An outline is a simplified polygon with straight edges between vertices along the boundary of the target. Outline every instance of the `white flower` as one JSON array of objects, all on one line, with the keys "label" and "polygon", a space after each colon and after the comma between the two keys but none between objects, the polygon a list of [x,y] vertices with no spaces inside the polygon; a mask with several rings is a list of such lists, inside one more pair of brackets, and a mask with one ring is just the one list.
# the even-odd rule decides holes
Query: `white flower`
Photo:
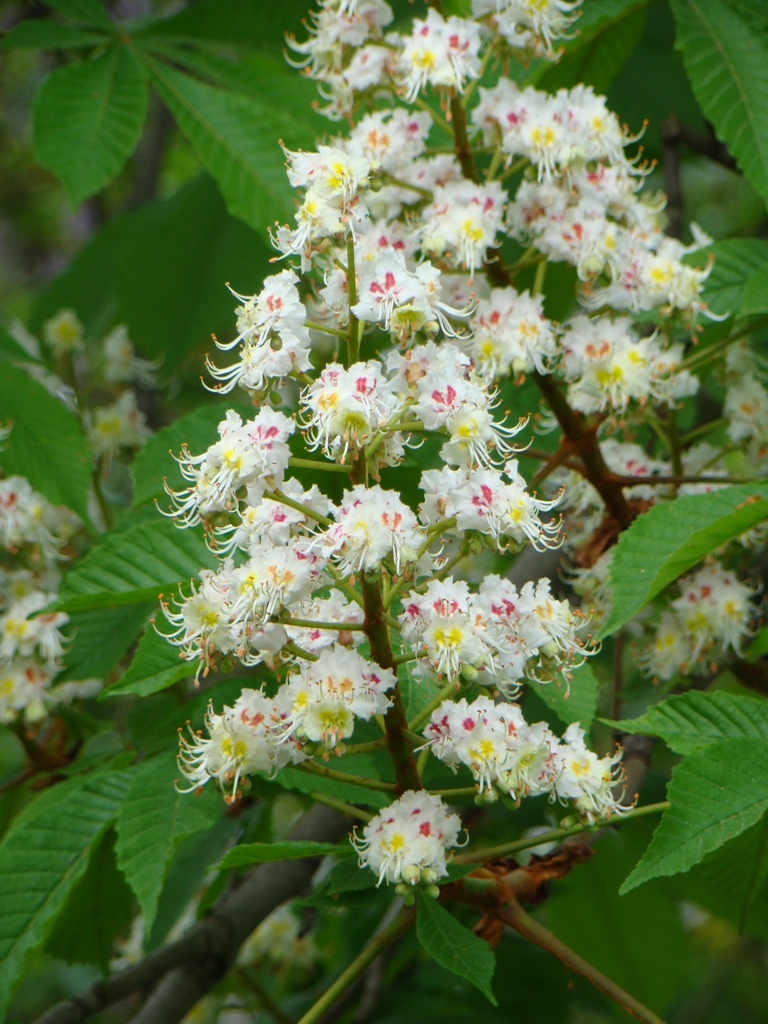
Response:
[{"label": "white flower", "polygon": [[399,574],[407,563],[414,560],[423,538],[416,516],[395,491],[386,491],[378,486],[367,488],[363,485],[357,485],[345,493],[339,509],[334,512],[335,523],[318,536],[318,541],[327,555],[335,560],[340,570],[344,573],[377,570],[382,560],[390,556],[393,560],[395,572]]},{"label": "white flower", "polygon": [[127,390],[111,405],[94,410],[88,433],[94,455],[98,458],[111,459],[123,448],[131,449],[141,447],[151,432],[146,423],[146,418],[137,405],[136,397],[133,391]]},{"label": "white flower", "polygon": [[430,8],[425,19],[414,19],[412,34],[403,39],[398,68],[401,82],[406,91],[405,100],[410,103],[427,84],[461,93],[467,80],[478,76],[480,65],[478,56],[481,42],[479,26],[473,21],[454,16],[444,19],[434,8]]},{"label": "white flower", "polygon": [[176,492],[166,487],[173,500],[174,508],[171,514],[179,526],[194,526],[203,518],[218,512],[229,512],[237,507],[241,490],[246,489],[249,504],[258,503],[267,488],[281,486],[290,455],[288,439],[295,430],[295,422],[278,411],[264,407],[253,420],[244,423],[238,414],[230,409],[218,427],[220,439],[200,455],[192,455],[185,446],[177,460],[184,478],[191,483],[191,487]]},{"label": "white flower", "polygon": [[127,383],[135,381],[147,387],[155,386],[154,372],[159,368],[161,360],[150,361],[138,357],[128,335],[128,328],[121,324],[114,328],[102,341],[102,354],[104,362],[104,379],[113,383]]},{"label": "white flower", "polygon": [[44,324],[43,335],[54,354],[59,357],[73,354],[82,350],[85,346],[83,334],[85,329],[74,311],[70,309],[63,309],[51,319]]},{"label": "white flower", "polygon": [[401,798],[372,818],[364,828],[362,837],[355,835],[352,841],[359,856],[360,866],[369,868],[378,878],[378,882],[399,883],[415,886],[420,883],[429,885],[447,874],[446,851],[457,846],[461,825],[458,815],[449,812],[440,799],[425,792],[407,791]]},{"label": "white flower", "polygon": [[621,804],[623,793],[614,795],[615,786],[622,781],[624,774],[621,762],[622,752],[619,748],[614,755],[600,758],[586,747],[584,740],[585,733],[578,723],[571,723],[565,732],[563,742],[557,752],[559,771],[555,780],[555,793],[560,800],[572,800],[581,817],[590,824],[598,822],[614,814],[630,810],[632,806]]},{"label": "white flower", "polygon": [[396,677],[390,669],[384,669],[355,652],[335,644],[332,649],[322,651],[316,661],[300,663],[298,670],[281,688],[281,700],[287,712],[283,725],[284,735],[320,744],[327,750],[337,749],[344,740],[353,734],[355,717],[368,721],[374,715],[385,714],[391,703],[385,692],[396,685]]}]

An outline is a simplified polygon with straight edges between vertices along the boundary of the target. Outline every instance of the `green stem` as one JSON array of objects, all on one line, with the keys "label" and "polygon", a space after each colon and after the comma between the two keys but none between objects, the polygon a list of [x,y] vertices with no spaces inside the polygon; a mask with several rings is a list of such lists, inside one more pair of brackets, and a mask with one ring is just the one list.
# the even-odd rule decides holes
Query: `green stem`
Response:
[{"label": "green stem", "polygon": [[333,585],[340,590],[351,600],[362,608],[364,607],[362,596],[355,589],[352,585],[346,582],[338,571],[330,565],[326,565],[325,570],[331,577],[333,581]]},{"label": "green stem", "polygon": [[736,341],[749,334],[754,330],[768,323],[768,317],[762,316],[744,324],[739,328],[713,344],[693,352],[681,362],[679,369],[689,369],[700,366],[718,355]]},{"label": "green stem", "polygon": [[334,336],[346,339],[348,336],[348,331],[327,326],[315,321],[310,320],[306,320],[304,324],[305,327]]},{"label": "green stem", "polygon": [[729,424],[729,417],[719,417],[719,418],[695,428],[681,436],[681,443],[685,448],[693,441],[706,434],[712,430]]},{"label": "green stem", "polygon": [[297,501],[277,491],[266,490],[264,496],[272,500],[279,502],[295,509],[301,512],[309,518],[314,520],[324,526],[332,526],[333,520],[311,509]]},{"label": "green stem", "polygon": [[396,790],[396,784],[378,780],[368,779],[361,776],[354,775],[321,766],[310,760],[296,765],[298,770],[334,781],[345,783],[363,788],[390,793]]},{"label": "green stem", "polygon": [[465,787],[442,789],[435,790],[431,788],[429,791],[430,795],[435,795],[447,799],[474,796],[477,794],[477,789],[474,785],[470,787]]},{"label": "green stem", "polygon": [[459,688],[455,680],[450,680],[428,704],[408,723],[408,728],[415,733],[419,728],[431,715],[436,708],[447,699],[456,694]]},{"label": "green stem", "polygon": [[333,808],[340,811],[365,823],[371,820],[372,814],[339,799],[328,795],[312,792],[309,795],[312,800]]},{"label": "green stem", "polygon": [[560,841],[585,832],[592,832],[598,827],[614,826],[630,820],[653,814],[661,813],[670,807],[668,800],[657,803],[643,806],[628,812],[614,815],[595,825],[578,824],[571,828],[560,828],[504,844],[454,856],[453,861],[457,863],[480,863],[495,859],[543,844],[560,842]]},{"label": "green stem", "polygon": [[559,959],[571,970],[584,976],[589,982],[637,1019],[648,1024],[664,1024],[663,1020],[628,993],[608,977],[573,951],[526,912],[516,900],[511,900],[501,908],[500,918],[506,923],[533,942]]},{"label": "green stem", "polygon": [[303,468],[310,469],[314,471],[344,473],[342,474],[348,474],[352,472],[352,466],[323,462],[316,460],[291,457],[288,461],[289,466],[295,468]]},{"label": "green stem", "polygon": [[304,649],[292,641],[290,641],[281,649],[284,651],[295,656],[312,662],[317,661],[319,656]]},{"label": "green stem", "polygon": [[274,621],[282,625],[286,625],[304,628],[320,629],[338,631],[363,631],[365,627],[363,623],[354,623],[323,621],[319,621],[290,617],[284,617]]},{"label": "green stem", "polygon": [[412,191],[431,201],[433,197],[433,192],[429,189],[406,182],[387,173],[383,178],[384,185],[391,185]]},{"label": "green stem", "polygon": [[357,957],[339,976],[320,998],[300,1020],[297,1024],[314,1024],[328,1008],[332,1006],[342,993],[348,989],[371,963],[390,945],[402,936],[415,920],[415,908],[403,908],[388,926],[380,931]]},{"label": "green stem", "polygon": [[387,741],[385,735],[376,740],[350,745],[344,745],[344,755],[351,755],[368,752],[381,749],[387,746]]},{"label": "green stem", "polygon": [[352,312],[352,308],[357,302],[357,288],[355,262],[354,239],[350,236],[347,240],[347,267],[348,297],[350,312],[347,339],[347,367],[357,362],[359,358],[359,344],[358,319]]},{"label": "green stem", "polygon": [[420,96],[417,96],[414,100],[414,104],[429,114],[432,118],[435,124],[439,125],[449,136],[453,135],[451,127],[447,121],[431,107],[429,103]]}]

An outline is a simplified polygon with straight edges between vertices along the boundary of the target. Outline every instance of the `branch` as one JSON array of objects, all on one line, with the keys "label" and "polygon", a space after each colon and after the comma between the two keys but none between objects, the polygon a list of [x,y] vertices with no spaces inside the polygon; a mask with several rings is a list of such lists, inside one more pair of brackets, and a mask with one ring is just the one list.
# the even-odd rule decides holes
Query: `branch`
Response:
[{"label": "branch", "polygon": [[637,1019],[648,1024],[664,1024],[663,1020],[628,993],[613,981],[568,947],[527,913],[516,900],[512,899],[498,911],[502,921],[536,944],[562,961],[567,968],[584,976],[589,982]]},{"label": "branch", "polygon": [[[262,864],[248,873],[241,884],[218,901],[208,915],[194,925],[178,940],[150,953],[139,963],[91,987],[81,994],[58,1003],[36,1020],[33,1024],[80,1024],[94,1014],[138,990],[148,990],[163,979],[134,1019],[134,1024],[176,1024],[230,969],[242,944],[265,917],[308,885],[318,865],[317,857]],[[348,829],[348,820],[336,810],[315,806],[302,817],[285,837],[292,840],[308,839],[335,843]]]}]

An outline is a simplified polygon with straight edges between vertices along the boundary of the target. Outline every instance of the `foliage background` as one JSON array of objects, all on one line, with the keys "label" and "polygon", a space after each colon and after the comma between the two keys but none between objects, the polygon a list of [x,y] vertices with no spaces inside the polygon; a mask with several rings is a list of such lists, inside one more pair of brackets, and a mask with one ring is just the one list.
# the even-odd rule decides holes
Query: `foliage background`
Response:
[{"label": "foliage background", "polygon": [[[272,267],[266,225],[289,218],[293,205],[277,140],[308,148],[329,126],[311,111],[316,89],[287,66],[282,56],[284,31],[302,32],[303,0],[272,4],[243,0],[202,0],[192,5],[119,2],[109,8],[146,55],[142,66],[127,44],[100,58],[115,77],[114,116],[101,125],[74,77],[65,81],[75,37],[56,37],[56,26],[104,22],[100,0],[52,0],[44,6],[6,2],[0,14],[7,29],[0,68],[1,295],[5,325],[19,318],[33,334],[63,306],[75,309],[93,340],[121,321],[144,356],[162,356],[162,391],[141,396],[151,426],[160,432],[139,455],[133,473],[113,473],[107,496],[121,512],[116,531],[141,546],[143,528],[158,529],[153,501],[173,463],[160,457],[183,438],[175,419],[194,413],[182,430],[193,451],[208,437],[225,404],[201,389],[198,375],[210,334],[229,333],[233,301],[223,284],[252,293]],[[652,177],[668,193],[684,239],[693,220],[725,244],[710,286],[710,301],[739,314],[759,315],[768,309],[765,199],[768,194],[768,23],[760,0],[586,0],[582,29],[558,67],[533,69],[536,81],[547,88],[590,82],[633,129],[647,119],[644,156],[660,162]],[[595,857],[559,883],[537,914],[564,941],[674,1024],[765,1021],[764,976],[768,935],[764,819],[685,875],[649,881],[642,889],[620,896],[618,889],[647,847],[655,822],[644,818],[600,839]],[[106,701],[67,724],[85,743],[79,758],[117,765],[126,750],[152,756],[160,831],[175,808],[162,804],[175,770],[167,743],[183,720],[200,721],[207,696],[194,696],[182,680],[165,689],[175,669],[149,632],[129,670],[127,658],[153,607],[149,592],[113,608],[95,608],[75,586],[70,595],[79,638],[68,661],[71,678],[99,671],[129,695]],[[501,945],[495,983],[499,1010],[480,1000],[476,991],[425,958],[410,934],[389,964],[375,1020],[404,1022],[435,1018],[491,1024],[512,1019],[599,1024],[627,1018],[581,979],[568,977],[558,961],[518,939]],[[100,794],[102,813],[93,826],[97,840],[79,882],[61,896],[63,912],[41,948],[27,964],[10,1012],[13,1020],[30,1021],[53,1001],[97,978],[108,963],[110,945],[129,925],[136,899],[117,866],[129,857],[131,779],[121,789]],[[244,821],[223,816],[215,800],[181,812],[161,876],[148,877],[141,904],[155,910],[148,948],[161,942],[234,835],[266,841],[275,826],[268,813],[273,796],[264,791],[258,808]],[[72,444],[42,412],[43,432],[23,455],[26,474],[51,497],[83,508],[83,482]],[[323,967],[332,974],[356,952],[381,911],[375,904],[322,924]],[[59,844],[61,815],[79,812],[81,792],[75,779],[38,796],[15,786],[0,792],[1,829],[33,800],[56,808],[56,824],[40,849]],[[206,553],[169,528],[163,542],[174,545],[169,583],[196,572]],[[714,100],[726,50],[748,91],[736,115]],[[676,748],[657,744],[641,802],[661,801]],[[742,695],[768,686],[757,665],[751,674],[724,672],[712,688]],[[18,772],[24,756],[13,733],[0,735],[0,769],[7,780]],[[296,1018],[326,983],[310,976],[283,1004]],[[611,669],[611,644],[596,668],[604,713]],[[625,718],[641,713],[647,700],[629,681]],[[0,408],[20,381],[4,366]],[[223,871],[207,884],[206,903],[227,883]],[[721,396],[712,380],[699,400],[705,408]],[[13,340],[0,331],[0,354],[13,360]],[[715,34],[697,42],[702,10]],[[127,1020],[131,1008],[122,1006],[98,1019]],[[522,414],[532,405],[524,391],[511,399]],[[394,4],[403,18],[414,12],[410,4]],[[731,324],[706,328],[713,340]],[[278,807],[287,821],[299,804]],[[445,7],[460,14],[467,5],[456,0]],[[266,982],[278,992],[285,979],[276,976]],[[729,147],[717,144],[709,120]]]}]

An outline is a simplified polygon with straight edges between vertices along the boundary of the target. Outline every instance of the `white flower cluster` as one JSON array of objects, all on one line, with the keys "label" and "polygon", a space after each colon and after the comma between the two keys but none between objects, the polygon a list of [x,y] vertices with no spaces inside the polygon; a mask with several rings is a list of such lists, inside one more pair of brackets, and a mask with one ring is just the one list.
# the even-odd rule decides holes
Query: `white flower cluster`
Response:
[{"label": "white flower cluster", "polygon": [[101,685],[94,681],[64,683],[52,690],[52,683],[62,668],[65,640],[62,630],[70,618],[63,612],[39,613],[54,601],[60,578],[58,564],[77,527],[76,517],[66,508],[55,507],[33,489],[25,478],[14,476],[0,480],[0,722],[9,723],[21,718],[30,724],[46,718],[50,705],[69,702],[74,696],[92,694]]},{"label": "white flower cluster", "polygon": [[207,368],[217,382],[213,390],[226,394],[236,386],[255,393],[261,392],[274,381],[282,380],[295,370],[304,371],[310,367],[309,352],[309,334],[305,326],[306,310],[300,299],[297,284],[299,279],[292,270],[284,270],[279,274],[266,278],[261,292],[251,297],[232,292],[243,304],[236,309],[238,334],[232,342],[215,342],[219,349],[226,352],[242,344],[238,362],[224,368],[218,368],[206,357]]},{"label": "white flower cluster", "polygon": [[683,345],[679,344],[664,348],[658,336],[638,337],[633,333],[629,317],[611,319],[604,317],[591,318],[581,315],[567,322],[562,340],[563,354],[560,368],[568,385],[567,398],[573,408],[585,413],[612,411],[624,412],[632,400],[642,405],[651,400],[658,404],[673,404],[675,400],[695,394],[699,385],[699,379],[679,366],[683,357]]},{"label": "white flower cluster", "polygon": [[676,676],[706,671],[730,650],[740,653],[744,641],[752,635],[751,625],[758,611],[754,601],[757,591],[755,586],[744,582],[716,561],[679,580],[680,594],[662,614],[652,643],[641,654],[642,664],[650,675],[663,680],[669,680]]},{"label": "white flower cluster", "polygon": [[518,693],[522,679],[545,683],[564,671],[579,665],[592,651],[579,636],[579,621],[566,602],[551,597],[549,579],[526,583],[519,592],[510,581],[491,575],[486,577],[476,593],[471,592],[467,584],[449,577],[444,580],[431,580],[422,595],[413,594],[408,600],[400,617],[403,638],[419,652],[438,675],[461,676],[484,685],[494,685],[508,697]]},{"label": "white flower cluster", "polygon": [[523,797],[548,794],[552,800],[572,801],[585,821],[594,823],[622,810],[621,794],[616,788],[623,776],[620,753],[601,758],[585,747],[583,729],[576,723],[570,724],[561,743],[545,723],[527,724],[517,704],[495,703],[487,697],[479,697],[470,704],[466,699],[443,702],[433,713],[424,734],[433,753],[455,771],[461,765],[470,769],[480,793],[488,801],[494,801],[500,793],[518,801]]},{"label": "white flower cluster", "polygon": [[409,790],[395,802],[371,819],[364,827],[362,836],[355,835],[352,841],[359,855],[361,866],[370,868],[378,878],[378,885],[384,881],[410,887],[434,885],[438,879],[447,875],[446,851],[459,845],[461,822],[459,816],[448,811],[440,798],[423,791],[418,792]]},{"label": "white flower cluster", "polygon": [[273,773],[288,763],[301,763],[317,750],[340,752],[343,741],[352,735],[356,717],[368,722],[372,716],[385,713],[391,702],[385,693],[396,683],[395,674],[365,659],[356,652],[336,645],[320,654],[316,660],[299,664],[271,698],[263,690],[245,689],[232,707],[226,707],[217,715],[210,706],[205,720],[207,736],[191,733],[191,738],[181,737],[180,767],[189,783],[188,791],[196,789],[213,778],[235,798],[243,778],[256,772]]}]

